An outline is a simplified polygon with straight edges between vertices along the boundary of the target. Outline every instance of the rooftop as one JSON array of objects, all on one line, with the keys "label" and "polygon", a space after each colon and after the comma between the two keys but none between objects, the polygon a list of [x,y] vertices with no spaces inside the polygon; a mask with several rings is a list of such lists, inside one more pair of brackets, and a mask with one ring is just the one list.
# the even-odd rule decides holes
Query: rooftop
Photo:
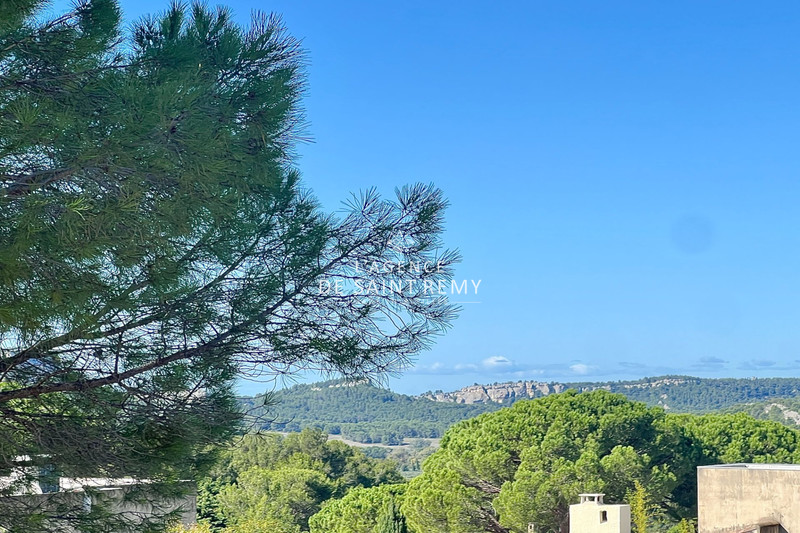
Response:
[{"label": "rooftop", "polygon": [[787,464],[765,463],[735,463],[733,464],[725,464],[713,465],[699,466],[698,469],[739,469],[762,470],[800,470],[800,464]]}]

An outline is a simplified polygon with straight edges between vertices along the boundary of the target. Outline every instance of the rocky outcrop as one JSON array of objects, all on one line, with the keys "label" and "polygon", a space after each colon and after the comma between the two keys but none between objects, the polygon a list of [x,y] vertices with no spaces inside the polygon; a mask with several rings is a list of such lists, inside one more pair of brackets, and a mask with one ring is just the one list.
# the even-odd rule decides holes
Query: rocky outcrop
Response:
[{"label": "rocky outcrop", "polygon": [[566,390],[566,385],[559,383],[549,383],[533,381],[520,381],[505,383],[497,383],[489,385],[473,385],[451,392],[438,391],[425,393],[421,396],[435,401],[468,404],[493,402],[498,403],[509,403],[521,399],[537,398]]},{"label": "rocky outcrop", "polygon": [[[512,403],[517,400],[536,398],[563,391],[572,388],[582,392],[600,389],[625,393],[632,390],[643,389],[662,388],[668,386],[676,386],[687,383],[687,379],[678,377],[667,377],[655,379],[648,379],[631,382],[619,382],[612,385],[608,383],[564,383],[529,381],[522,381],[468,386],[452,392],[437,391],[424,393],[421,397],[440,402],[452,402],[465,404],[484,403]],[[666,404],[667,395],[663,393],[658,404],[667,409],[671,408]]]},{"label": "rocky outcrop", "polygon": [[785,420],[790,421],[795,425],[800,425],[800,413],[797,412],[782,404],[778,403],[772,403],[765,406],[765,413],[769,413],[772,408],[778,408],[781,412]]}]

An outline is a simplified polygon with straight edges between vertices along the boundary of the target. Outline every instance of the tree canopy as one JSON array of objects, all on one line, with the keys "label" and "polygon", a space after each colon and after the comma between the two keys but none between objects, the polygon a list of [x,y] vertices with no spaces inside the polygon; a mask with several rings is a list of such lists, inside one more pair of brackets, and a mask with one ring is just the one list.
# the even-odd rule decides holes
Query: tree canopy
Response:
[{"label": "tree canopy", "polygon": [[406,488],[406,484],[385,484],[368,488],[357,488],[347,493],[343,498],[330,501],[324,504],[321,510],[310,519],[310,533],[403,533],[405,520],[398,507],[398,502],[401,502]]},{"label": "tree canopy", "polygon": [[667,415],[663,410],[627,400],[624,396],[600,390],[581,394],[571,391],[531,401],[519,401],[513,407],[455,424],[443,438],[441,448],[423,464],[423,474],[409,482],[401,509],[413,531],[524,533],[529,523],[535,523],[537,531],[568,532],[570,506],[581,492],[604,492],[609,502],[623,502],[642,485],[656,513],[670,525],[696,516],[696,466],[724,462],[800,462],[797,444],[800,433],[776,422],[758,421],[746,415]]},{"label": "tree canopy", "polygon": [[[235,376],[264,378],[308,368],[357,378],[399,370],[452,321],[455,309],[429,287],[450,277],[457,254],[441,248],[444,198],[433,186],[417,185],[399,189],[395,200],[382,200],[372,190],[350,199],[348,212],[338,218],[324,214],[302,184],[292,158],[295,144],[302,138],[303,53],[277,17],[255,14],[248,29],[234,23],[230,10],[175,3],[161,15],[145,18],[124,32],[114,0],[83,0],[62,16],[43,18],[43,0],[0,2],[0,471],[18,468],[20,458],[68,477],[132,477],[149,480],[152,490],[177,488],[176,481],[191,477],[206,443],[227,439],[239,416],[230,391]],[[24,531],[49,530],[48,519],[82,520],[81,508],[52,513],[42,509],[2,513],[0,526],[26,523]],[[397,264],[393,270],[364,268],[372,264]],[[402,284],[402,290],[383,290],[388,282]],[[322,291],[323,281],[344,291]]]},{"label": "tree canopy", "polygon": [[[257,434],[245,436],[225,453],[208,478],[202,482],[200,496],[200,515],[217,528],[227,527],[224,531],[308,531],[309,519],[318,512],[325,502],[338,502],[361,489],[372,487],[390,487],[390,495],[403,480],[394,463],[369,458],[360,451],[339,441],[329,441],[322,431],[309,429],[283,437],[277,434]],[[281,524],[280,529],[268,528],[267,524]]]}]

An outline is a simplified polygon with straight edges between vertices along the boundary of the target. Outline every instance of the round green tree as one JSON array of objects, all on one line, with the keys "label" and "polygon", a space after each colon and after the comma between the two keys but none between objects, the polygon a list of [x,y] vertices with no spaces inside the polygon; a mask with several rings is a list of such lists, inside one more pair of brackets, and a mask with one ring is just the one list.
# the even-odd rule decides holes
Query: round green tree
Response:
[{"label": "round green tree", "polygon": [[400,511],[399,505],[402,501],[406,488],[406,484],[386,484],[369,488],[357,488],[347,493],[343,498],[330,501],[323,505],[322,509],[310,519],[309,524],[311,533],[406,533],[405,519]]}]

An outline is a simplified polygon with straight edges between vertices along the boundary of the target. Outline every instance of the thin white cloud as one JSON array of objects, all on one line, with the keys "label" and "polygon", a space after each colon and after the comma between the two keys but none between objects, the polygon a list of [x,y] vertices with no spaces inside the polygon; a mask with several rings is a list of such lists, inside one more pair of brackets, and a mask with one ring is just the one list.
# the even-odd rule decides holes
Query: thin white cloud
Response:
[{"label": "thin white cloud", "polygon": [[536,375],[543,373],[541,369],[536,369],[528,365],[520,364],[515,361],[503,356],[491,356],[476,362],[464,362],[453,365],[436,362],[425,365],[416,365],[408,372],[419,374],[457,375],[466,374],[480,374],[486,376],[499,376],[512,374],[517,376]]},{"label": "thin white cloud", "polygon": [[507,368],[515,365],[510,359],[502,356],[492,356],[487,358],[482,361],[482,365],[487,368],[492,369],[503,368]]},{"label": "thin white cloud", "polygon": [[752,376],[768,373],[773,377],[784,375],[793,375],[800,371],[800,359],[791,360],[786,362],[767,359],[739,361],[709,356],[671,366],[652,365],[638,361],[610,361],[602,365],[591,365],[578,360],[566,362],[533,365],[529,363],[522,363],[504,356],[495,355],[470,362],[453,363],[433,362],[428,364],[418,365],[408,370],[409,374],[440,376],[470,376],[463,381],[477,381],[484,384],[494,381],[527,380],[555,381],[565,383],[626,379],[639,379],[645,376],[686,375],[697,375],[709,377],[722,371],[731,374],[728,369],[736,369],[732,377]]},{"label": "thin white cloud", "polygon": [[585,375],[590,373],[594,368],[594,367],[587,365],[583,363],[577,363],[570,365],[570,369],[573,373],[581,375]]}]

